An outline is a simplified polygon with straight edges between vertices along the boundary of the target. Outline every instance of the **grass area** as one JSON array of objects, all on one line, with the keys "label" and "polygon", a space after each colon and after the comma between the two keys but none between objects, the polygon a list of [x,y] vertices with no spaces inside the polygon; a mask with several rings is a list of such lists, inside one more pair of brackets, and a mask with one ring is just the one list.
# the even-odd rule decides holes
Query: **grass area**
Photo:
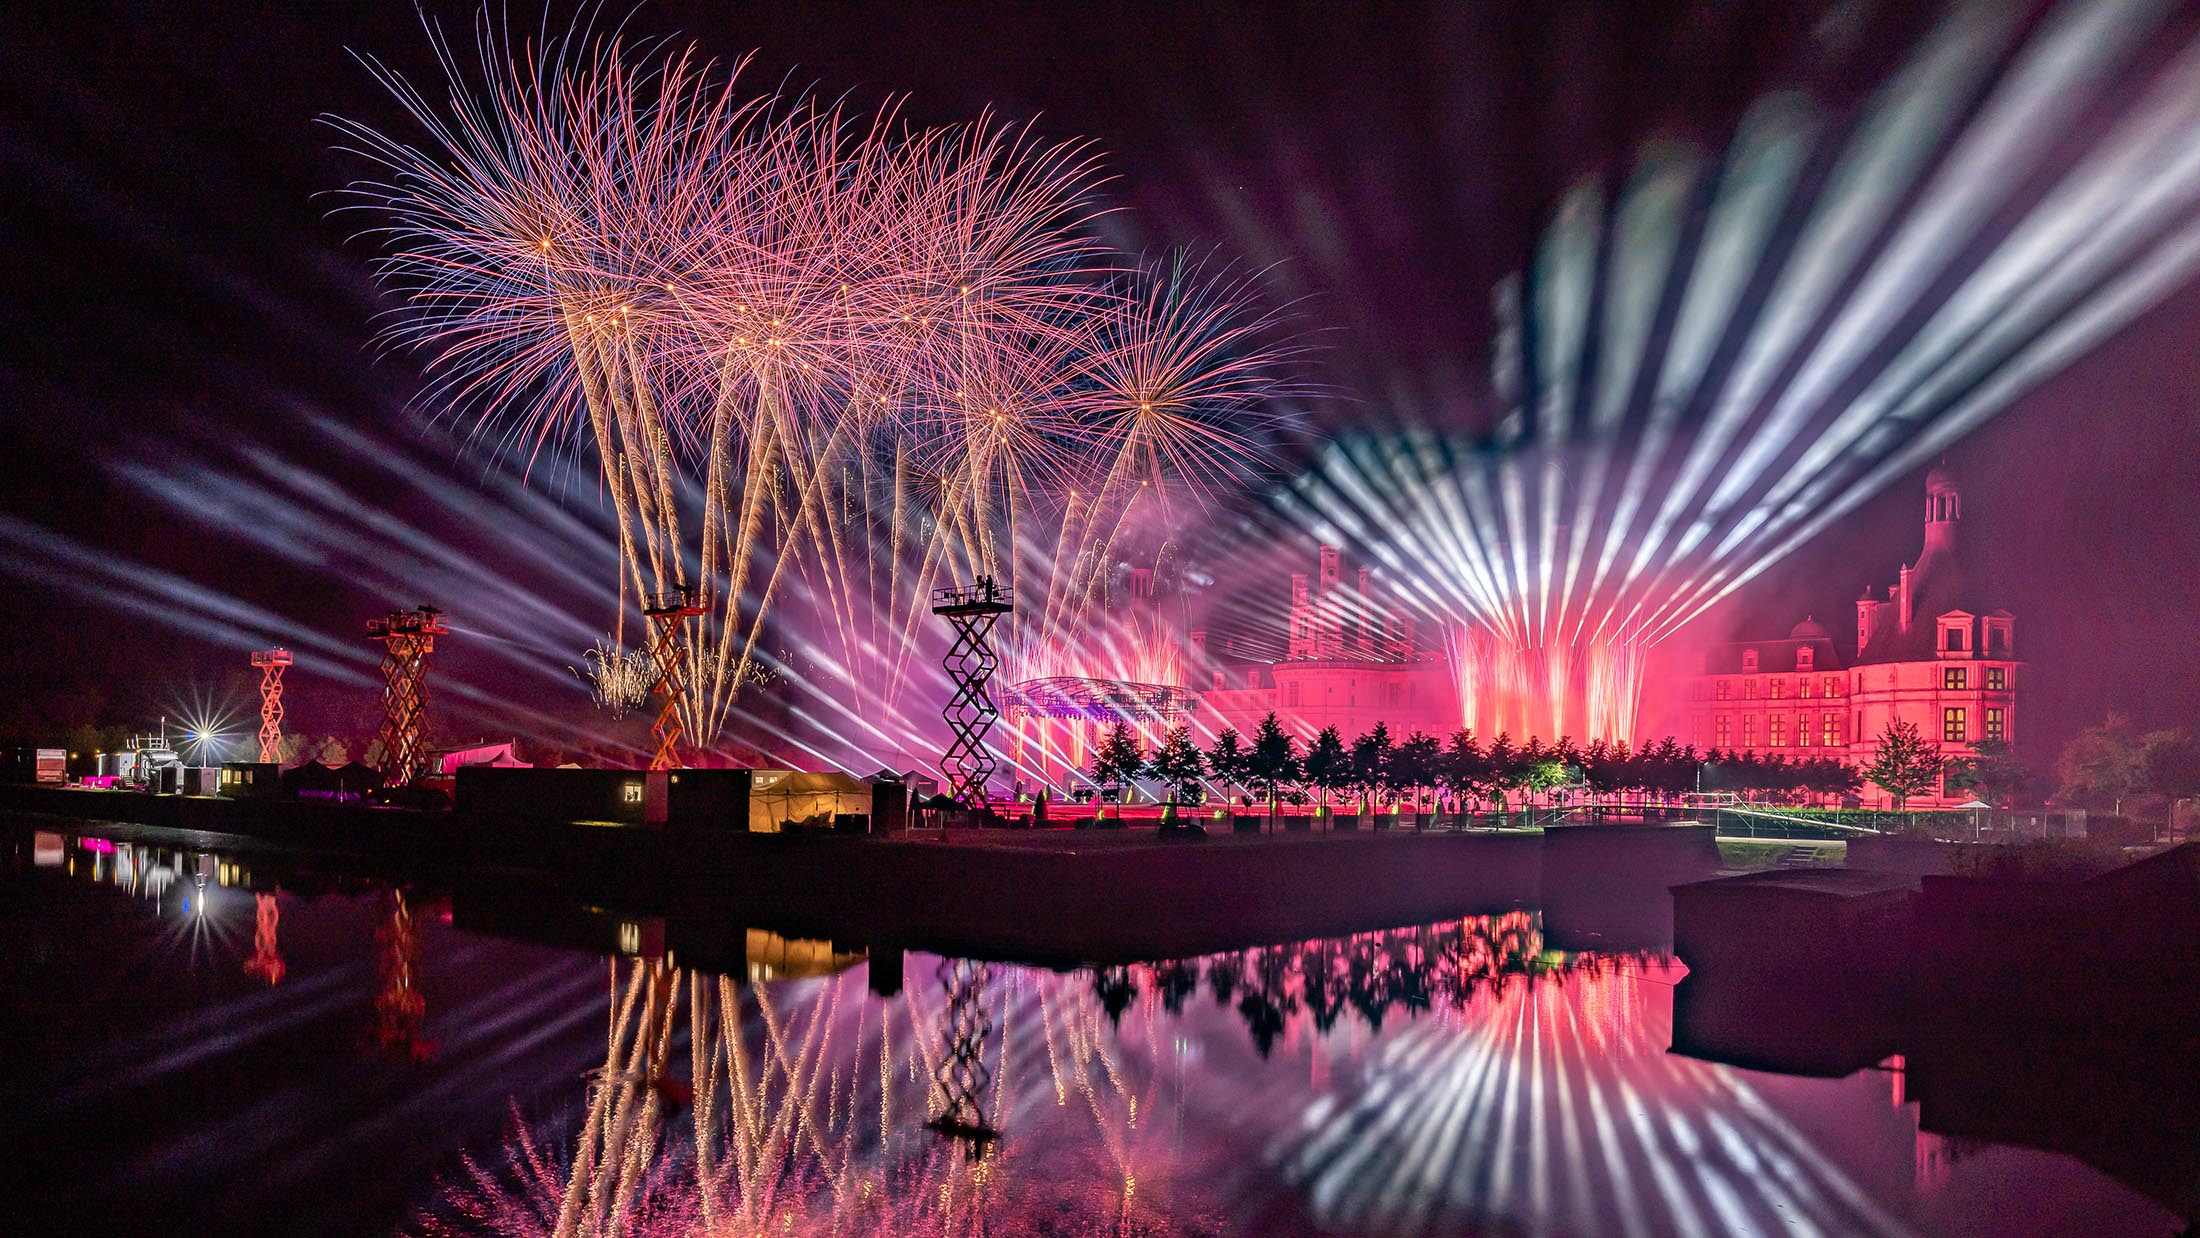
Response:
[{"label": "grass area", "polygon": [[1808,852],[1808,864],[1797,861],[1785,866],[1792,867],[1838,867],[1846,862],[1846,843],[1842,841],[1791,839],[1739,839],[1722,837],[1716,840],[1722,866],[1726,869],[1745,872],[1761,871],[1777,866],[1792,853]]}]

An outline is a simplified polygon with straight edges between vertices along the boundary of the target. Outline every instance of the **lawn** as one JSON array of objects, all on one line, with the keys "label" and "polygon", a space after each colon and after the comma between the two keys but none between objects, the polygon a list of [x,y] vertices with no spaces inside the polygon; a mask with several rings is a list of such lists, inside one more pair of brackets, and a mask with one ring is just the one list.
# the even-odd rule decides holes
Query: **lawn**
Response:
[{"label": "lawn", "polygon": [[1796,849],[1806,849],[1812,853],[1808,867],[1836,867],[1846,862],[1846,843],[1841,841],[1794,839],[1747,839],[1721,838],[1717,841],[1722,867],[1735,871],[1752,872],[1771,868]]}]

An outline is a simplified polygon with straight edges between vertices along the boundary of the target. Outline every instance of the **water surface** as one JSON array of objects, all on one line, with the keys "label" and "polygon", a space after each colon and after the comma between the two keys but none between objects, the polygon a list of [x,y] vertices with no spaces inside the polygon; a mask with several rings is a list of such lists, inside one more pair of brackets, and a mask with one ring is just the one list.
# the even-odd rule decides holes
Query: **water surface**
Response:
[{"label": "water surface", "polygon": [[1655,942],[1581,954],[1551,949],[1534,907],[1177,961],[1059,972],[728,929],[702,959],[664,953],[658,923],[484,880],[386,885],[323,863],[20,832],[4,880],[6,1141],[32,1175],[25,1212],[64,1230],[254,1233],[475,1233],[632,1232],[1871,1234],[2168,1233],[2171,1214],[2078,1158],[1921,1132],[1899,1058],[1837,1080],[1740,1070],[1671,1053],[1674,988],[1688,972]]}]

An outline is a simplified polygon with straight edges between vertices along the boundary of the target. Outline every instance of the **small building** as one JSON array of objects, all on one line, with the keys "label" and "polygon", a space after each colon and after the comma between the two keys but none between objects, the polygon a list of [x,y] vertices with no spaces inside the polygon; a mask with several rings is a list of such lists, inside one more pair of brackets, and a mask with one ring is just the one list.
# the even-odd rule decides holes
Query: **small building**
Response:
[{"label": "small building", "polygon": [[564,768],[542,769],[473,765],[456,768],[456,808],[462,812],[479,812],[544,821],[640,824],[646,821],[648,772],[640,770]]},{"label": "small building", "polygon": [[231,798],[259,798],[280,796],[283,791],[280,765],[272,762],[226,762],[220,767],[219,794]]}]

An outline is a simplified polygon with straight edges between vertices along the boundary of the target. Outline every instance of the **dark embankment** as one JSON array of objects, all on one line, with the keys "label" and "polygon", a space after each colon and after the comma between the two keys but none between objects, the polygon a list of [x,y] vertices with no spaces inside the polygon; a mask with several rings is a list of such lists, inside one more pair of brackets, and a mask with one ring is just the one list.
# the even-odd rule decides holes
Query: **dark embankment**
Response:
[{"label": "dark embankment", "polygon": [[1660,947],[1666,938],[1665,887],[1717,867],[1708,828],[1588,827],[1546,835],[1377,833],[1178,841],[1069,832],[993,842],[983,830],[959,833],[953,841],[832,835],[764,835],[543,823],[462,813],[422,813],[346,806],[90,793],[10,786],[0,790],[0,809],[80,830],[100,821],[122,821],[161,831],[188,831],[344,859],[374,874],[447,882],[487,872],[502,886],[684,919],[739,924],[860,945],[892,945],[977,957],[1058,965],[1178,957],[1554,902],[1545,930],[1571,947]]}]

